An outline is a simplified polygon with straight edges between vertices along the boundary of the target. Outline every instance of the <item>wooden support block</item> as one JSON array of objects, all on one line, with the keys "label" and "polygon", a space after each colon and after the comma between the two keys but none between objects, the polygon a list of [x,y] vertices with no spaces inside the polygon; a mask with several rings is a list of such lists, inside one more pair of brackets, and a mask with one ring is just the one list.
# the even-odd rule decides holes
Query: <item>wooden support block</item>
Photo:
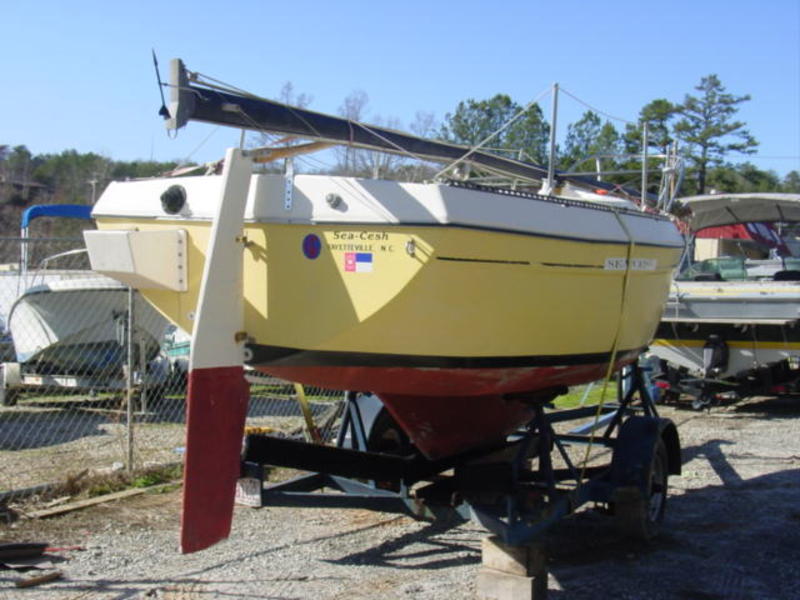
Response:
[{"label": "wooden support block", "polygon": [[542,572],[546,572],[546,555],[543,544],[538,543],[522,546],[510,546],[505,544],[496,536],[490,536],[482,539],[482,560],[483,566],[505,573],[523,576],[537,576]]},{"label": "wooden support block", "polygon": [[521,546],[511,546],[504,544],[496,535],[482,539],[482,568],[478,571],[477,584],[477,597],[481,600],[545,600],[547,596],[547,581],[546,554],[542,542]]}]

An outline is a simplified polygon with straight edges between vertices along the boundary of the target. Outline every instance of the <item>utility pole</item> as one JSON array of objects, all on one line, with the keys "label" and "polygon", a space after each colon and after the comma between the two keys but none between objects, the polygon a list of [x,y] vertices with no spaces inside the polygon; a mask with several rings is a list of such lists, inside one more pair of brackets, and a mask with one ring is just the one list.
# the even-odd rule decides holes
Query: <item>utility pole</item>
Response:
[{"label": "utility pole", "polygon": [[91,204],[94,205],[96,200],[96,186],[98,182],[97,178],[93,178],[87,181],[87,183],[91,186],[92,189]]}]

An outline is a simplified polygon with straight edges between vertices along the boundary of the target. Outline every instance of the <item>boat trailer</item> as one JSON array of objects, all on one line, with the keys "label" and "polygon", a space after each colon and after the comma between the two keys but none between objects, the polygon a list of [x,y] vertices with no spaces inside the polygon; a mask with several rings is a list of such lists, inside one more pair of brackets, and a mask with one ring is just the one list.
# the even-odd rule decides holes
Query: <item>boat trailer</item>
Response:
[{"label": "boat trailer", "polygon": [[[480,597],[544,598],[547,585],[543,538],[549,528],[590,501],[612,516],[627,535],[645,540],[655,536],[665,513],[668,475],[681,472],[680,443],[676,426],[668,419],[659,417],[639,366],[632,366],[620,373],[617,402],[562,410],[549,410],[553,398],[566,392],[565,388],[512,399],[530,403],[534,416],[524,429],[509,436],[503,443],[436,460],[427,460],[406,443],[397,446],[406,452],[391,453],[375,451],[376,442],[392,429],[390,439],[403,435],[391,419],[376,419],[370,432],[366,430],[357,392],[348,392],[335,445],[328,446],[260,434],[246,435],[236,503],[257,507],[268,506],[365,509],[409,515],[419,519],[474,519],[493,535],[483,543],[483,569],[479,572],[478,588]],[[566,447],[590,444],[611,449],[611,462],[601,465],[577,465],[568,455]],[[309,472],[287,481],[265,485],[265,466],[287,467]],[[589,422],[566,433],[557,433],[553,425],[593,417]]]},{"label": "boat trailer", "polygon": [[[650,377],[660,389],[663,401],[678,405],[687,399],[694,410],[708,410],[725,402],[735,402],[748,396],[794,394],[800,389],[800,357],[793,354],[774,362],[754,362],[750,366],[733,373],[725,374],[729,363],[729,346],[723,336],[712,333],[703,345],[702,362],[699,369],[692,373],[685,365],[678,365],[662,358]],[[784,320],[782,324],[797,327],[799,320]],[[784,338],[784,342],[788,347],[788,341]],[[753,349],[754,358],[757,352]]]}]

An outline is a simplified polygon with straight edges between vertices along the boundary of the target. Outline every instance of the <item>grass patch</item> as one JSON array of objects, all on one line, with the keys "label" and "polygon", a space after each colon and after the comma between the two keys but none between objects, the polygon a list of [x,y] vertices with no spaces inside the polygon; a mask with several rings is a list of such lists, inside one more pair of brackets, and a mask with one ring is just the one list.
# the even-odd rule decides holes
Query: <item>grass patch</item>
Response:
[{"label": "grass patch", "polygon": [[100,476],[89,482],[83,493],[88,497],[95,497],[120,491],[130,488],[144,488],[173,481],[181,477],[182,465],[170,465],[168,466],[149,469],[131,474],[121,472]]},{"label": "grass patch", "polygon": [[72,475],[68,475],[63,483],[52,487],[48,491],[33,497],[33,502],[45,502],[51,499],[65,496],[70,496],[74,498],[91,498],[121,491],[130,488],[144,488],[177,480],[181,477],[182,469],[182,464],[175,464],[138,471],[130,474],[121,471],[117,472],[97,474],[90,474],[88,470]]},{"label": "grass patch", "polygon": [[167,467],[151,470],[134,477],[131,483],[131,487],[142,488],[167,483],[180,479],[182,475],[182,468],[179,464]]},{"label": "grass patch", "polygon": [[[603,381],[598,381],[593,384],[572,387],[567,394],[560,396],[554,400],[553,404],[556,409],[565,409],[578,407],[582,404],[584,406],[596,406],[602,400]],[[608,384],[605,396],[605,402],[616,400],[617,390],[617,386],[616,381],[611,380]],[[591,387],[587,392],[587,388]]]}]

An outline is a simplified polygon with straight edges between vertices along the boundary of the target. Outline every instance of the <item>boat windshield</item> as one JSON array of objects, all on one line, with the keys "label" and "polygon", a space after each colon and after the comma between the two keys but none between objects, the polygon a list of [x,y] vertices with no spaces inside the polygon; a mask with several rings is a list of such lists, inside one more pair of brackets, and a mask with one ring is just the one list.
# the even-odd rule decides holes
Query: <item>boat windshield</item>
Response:
[{"label": "boat windshield", "polygon": [[718,281],[741,280],[749,279],[746,266],[746,259],[742,257],[725,256],[709,258],[694,262],[683,269],[676,279],[684,281],[690,280],[699,281]]},{"label": "boat windshield", "polygon": [[714,226],[702,229],[695,233],[689,247],[691,260],[686,259],[676,279],[680,281],[733,281],[756,280],[785,280],[800,281],[800,237],[797,224],[748,222],[730,225]]}]

